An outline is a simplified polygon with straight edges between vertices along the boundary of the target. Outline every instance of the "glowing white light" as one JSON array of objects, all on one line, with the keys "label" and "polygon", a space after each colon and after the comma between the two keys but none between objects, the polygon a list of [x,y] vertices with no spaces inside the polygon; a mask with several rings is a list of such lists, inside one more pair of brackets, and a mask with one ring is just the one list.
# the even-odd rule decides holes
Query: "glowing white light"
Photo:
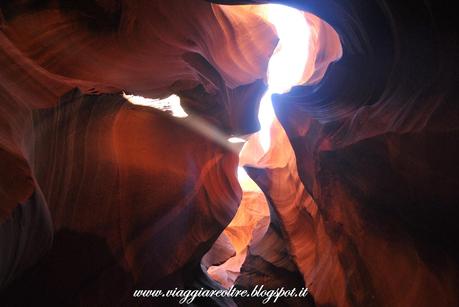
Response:
[{"label": "glowing white light", "polygon": [[228,138],[228,141],[231,143],[245,143],[246,141],[247,140],[237,137],[232,137]]},{"label": "glowing white light", "polygon": [[183,118],[189,116],[180,105],[180,98],[176,95],[172,95],[164,99],[156,99],[146,98],[141,96],[129,95],[123,93],[123,97],[133,104],[138,105],[146,106],[158,109],[164,111],[170,111],[174,117],[178,117]]},{"label": "glowing white light", "polygon": [[270,138],[271,140],[270,130],[272,123],[275,117],[275,115],[271,99],[272,92],[268,89],[269,90],[265,93],[260,102],[258,117],[260,124],[259,141],[265,153],[267,152],[270,146]]},{"label": "glowing white light", "polygon": [[239,166],[237,170],[237,177],[240,184],[244,191],[252,191],[261,192],[260,188],[258,186],[249,176],[243,167]]},{"label": "glowing white light", "polygon": [[309,45],[309,28],[303,12],[290,7],[276,4],[272,4],[268,6],[268,20],[275,26],[279,39],[279,43],[274,53],[269,62],[268,69],[268,85],[272,93],[283,93],[287,92],[301,81],[308,57]]},{"label": "glowing white light", "polygon": [[275,27],[279,38],[279,42],[268,64],[268,89],[261,101],[258,116],[261,127],[259,134],[259,141],[265,153],[270,147],[270,128],[275,117],[271,99],[272,93],[284,93],[289,91],[293,86],[297,85],[301,82],[308,57],[309,45],[309,27],[302,12],[293,8],[276,4],[270,4],[267,9],[268,11],[267,15],[268,19]]},{"label": "glowing white light", "polygon": [[239,180],[245,179],[248,175],[243,167],[239,166],[237,170],[237,175]]}]

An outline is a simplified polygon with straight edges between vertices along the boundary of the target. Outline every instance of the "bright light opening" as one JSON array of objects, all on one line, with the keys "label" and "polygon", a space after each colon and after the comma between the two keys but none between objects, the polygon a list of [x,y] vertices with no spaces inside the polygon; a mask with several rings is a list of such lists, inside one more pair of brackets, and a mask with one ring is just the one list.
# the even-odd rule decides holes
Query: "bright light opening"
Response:
[{"label": "bright light opening", "polygon": [[[293,86],[302,84],[308,59],[310,35],[309,28],[304,13],[295,9],[286,6],[268,4],[270,5],[257,5],[256,13],[275,26],[279,40],[278,44],[268,63],[268,74],[267,78],[268,88],[260,102],[258,117],[261,126],[258,135],[251,136],[246,143],[242,138],[232,137],[227,140],[232,143],[244,142],[244,148],[250,148],[251,155],[255,155],[254,162],[265,157],[271,160],[273,156],[266,155],[271,146],[271,131],[275,117],[276,118],[271,99],[272,93],[287,93]],[[208,272],[210,276],[228,288],[234,283],[246,256],[247,247],[251,244],[255,244],[264,236],[264,232],[258,233],[260,225],[263,225],[264,219],[255,220],[261,217],[255,214],[257,210],[265,209],[268,221],[264,227],[269,227],[269,209],[262,192],[256,183],[252,180],[243,167],[239,166],[237,170],[237,177],[243,192],[243,197],[238,211],[232,222],[224,231],[228,234],[237,233],[241,240],[232,243],[234,248],[240,244],[246,244],[246,248],[241,251],[236,248],[236,255],[230,258],[222,264],[209,267]],[[249,163],[240,161],[241,165],[252,165]],[[259,143],[263,149],[260,150]],[[245,220],[240,218],[245,216]],[[248,236],[248,240],[243,240]]]},{"label": "bright light opening", "polygon": [[237,170],[237,174],[238,180],[240,184],[243,188],[244,192],[250,191],[257,192],[261,192],[261,190],[258,186],[249,176],[243,167],[239,166]]},{"label": "bright light opening", "polygon": [[227,139],[229,140],[228,141],[231,143],[245,143],[246,141],[245,139],[237,137],[231,137]]},{"label": "bright light opening", "polygon": [[272,93],[286,93],[294,86],[300,83],[303,76],[308,57],[309,45],[309,27],[303,12],[290,7],[276,4],[268,5],[268,19],[275,27],[279,38],[279,42],[269,62],[268,69],[268,84],[269,88]]},{"label": "bright light opening", "polygon": [[271,140],[270,129],[273,121],[275,117],[275,115],[272,103],[271,98],[272,93],[268,87],[267,91],[264,95],[261,100],[259,108],[258,119],[260,123],[259,137],[259,141],[265,153],[269,150],[271,144]]},{"label": "bright light opening", "polygon": [[176,95],[172,95],[164,99],[156,99],[146,98],[141,96],[129,95],[123,93],[123,97],[133,104],[138,105],[151,107],[157,109],[164,111],[168,111],[171,112],[172,116],[182,118],[187,117],[188,115],[181,106],[180,102],[180,98]]},{"label": "bright light opening", "polygon": [[269,4],[267,7],[267,18],[275,27],[279,38],[279,42],[268,64],[268,89],[261,101],[259,111],[258,117],[261,127],[259,134],[260,143],[265,153],[269,150],[271,144],[270,135],[270,129],[275,116],[272,104],[271,97],[272,93],[287,93],[292,87],[301,83],[308,58],[309,48],[309,38],[310,36],[309,27],[303,12],[287,6],[275,4]]}]

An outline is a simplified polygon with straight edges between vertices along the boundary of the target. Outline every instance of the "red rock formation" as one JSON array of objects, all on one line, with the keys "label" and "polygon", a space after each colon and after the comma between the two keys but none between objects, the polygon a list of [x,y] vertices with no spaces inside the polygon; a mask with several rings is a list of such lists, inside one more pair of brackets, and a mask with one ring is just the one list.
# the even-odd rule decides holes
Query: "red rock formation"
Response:
[{"label": "red rock formation", "polygon": [[[197,286],[205,277],[192,280],[181,273],[198,271],[201,258],[234,215],[240,198],[240,189],[235,179],[236,155],[185,127],[193,126],[186,121],[181,125],[148,109],[130,106],[120,95],[119,90],[157,97],[174,91],[188,97],[190,91],[199,93],[198,83],[213,97],[214,108],[225,115],[222,121],[212,123],[229,134],[241,131],[252,132],[258,125],[245,122],[237,114],[256,118],[236,104],[232,112],[231,101],[243,102],[249,100],[255,112],[262,83],[254,81],[264,77],[266,64],[276,42],[271,26],[258,18],[233,28],[219,8],[204,2],[146,2],[136,7],[126,3],[120,20],[112,24],[115,14],[93,2],[94,9],[78,4],[51,2],[35,8],[32,3],[13,2],[2,6],[1,53],[1,118],[0,143],[2,147],[2,221],[6,220],[2,226],[2,289],[39,259],[48,245],[38,246],[52,237],[51,224],[46,218],[51,213],[55,239],[51,255],[3,295],[5,301],[15,300],[14,290],[22,291],[25,284],[37,284],[36,293],[43,301],[66,304],[102,303],[110,292],[112,302],[127,300],[135,287]],[[24,209],[32,218],[29,228],[38,223],[44,232],[33,234],[38,238],[34,243],[30,228],[13,230],[22,217],[10,214],[17,203],[27,203],[33,192],[44,190],[45,200]],[[63,286],[62,294],[53,298],[37,294],[57,286],[53,280],[73,280]],[[72,91],[59,101],[58,97],[76,86],[86,93],[117,93],[110,96],[86,96]],[[243,34],[247,42],[245,47],[232,39]],[[152,22],[148,11],[155,11],[158,17]],[[200,223],[190,222],[193,214]],[[174,152],[162,155],[165,148]],[[205,215],[211,217],[207,224]],[[220,201],[222,211],[217,208]]]},{"label": "red rock formation", "polygon": [[[268,229],[270,217],[269,213],[269,209],[263,194],[259,189],[255,191],[244,191],[242,200],[236,214],[229,225],[225,229],[222,235],[228,238],[230,246],[234,248],[235,252],[234,256],[228,259],[220,265],[211,267],[208,270],[209,276],[227,288],[233,285],[240,272],[240,269],[247,255],[247,248],[257,244],[265,238],[265,234]],[[210,251],[211,253],[216,245]]]},{"label": "red rock formation", "polygon": [[[272,288],[280,286],[308,286],[317,306],[455,306],[459,304],[458,179],[458,60],[457,26],[451,5],[433,1],[295,0],[284,2],[308,12],[305,17],[313,27],[309,61],[301,85],[273,99],[278,122],[272,127],[272,148],[266,155],[260,150],[256,134],[251,136],[240,158],[269,201],[271,221],[264,237],[257,237],[267,225],[242,212],[232,223],[243,194],[236,179],[237,155],[221,136],[251,133],[257,130],[256,115],[268,61],[277,41],[273,28],[254,8],[224,8],[201,1],[13,1],[0,3],[0,305],[28,305],[39,302],[50,305],[149,305],[178,304],[174,301],[132,300],[133,288],[219,288],[201,268],[201,259],[224,232],[233,247],[223,243],[224,255],[205,256],[205,267],[220,264],[223,273],[246,256],[238,274],[220,278],[247,289],[261,282]],[[121,91],[159,99],[173,93],[181,95],[184,108],[194,115],[180,121],[153,109],[131,105],[121,97]],[[204,124],[219,130],[216,138],[198,133],[193,118],[199,117]],[[234,300],[196,300],[196,305],[235,305]],[[18,297],[26,288],[31,297]],[[284,300],[286,306],[303,302]],[[259,304],[242,300],[238,304]]]}]

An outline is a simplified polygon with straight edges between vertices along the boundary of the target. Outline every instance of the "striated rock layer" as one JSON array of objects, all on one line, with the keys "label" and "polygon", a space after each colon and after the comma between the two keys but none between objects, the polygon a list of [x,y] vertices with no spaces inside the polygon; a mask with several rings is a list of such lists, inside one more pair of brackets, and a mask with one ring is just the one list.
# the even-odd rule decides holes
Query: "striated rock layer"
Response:
[{"label": "striated rock layer", "polygon": [[[36,301],[60,305],[90,305],[137,304],[143,301],[130,298],[134,288],[183,288],[218,287],[201,269],[200,260],[235,214],[242,195],[236,179],[237,149],[222,145],[227,140],[209,139],[199,129],[198,120],[185,120],[179,123],[169,116],[147,108],[133,106],[123,99],[120,91],[159,98],[174,92],[185,97],[184,106],[209,122],[208,127],[222,131],[223,135],[254,132],[258,126],[242,106],[245,101],[256,112],[267,62],[277,40],[271,26],[259,18],[251,19],[234,29],[220,9],[202,1],[146,1],[135,4],[123,3],[120,15],[120,4],[91,2],[72,3],[51,1],[38,5],[32,1],[1,3],[0,60],[0,138],[1,172],[0,239],[1,247],[0,284],[2,304],[29,304]],[[25,289],[35,294],[19,299],[17,294]],[[197,101],[201,103],[201,113],[195,106]],[[221,303],[233,305],[231,299]]]},{"label": "striated rock layer", "polygon": [[[241,162],[268,199],[270,218],[258,233],[254,220],[235,215],[243,195],[236,177],[238,148],[227,145],[225,136],[253,133],[259,128],[255,120],[269,58],[277,42],[274,29],[255,8],[225,8],[203,1],[10,1],[0,3],[0,306],[43,304],[64,306],[173,305],[179,300],[132,299],[133,288],[221,288],[204,270],[220,264],[222,274],[237,263],[241,273],[220,278],[248,289],[261,282],[270,287],[309,287],[310,301],[284,300],[283,305],[313,304],[323,306],[459,306],[458,177],[459,137],[457,21],[451,6],[437,1],[302,0],[278,1],[306,11],[305,17],[312,26],[311,56],[303,77],[303,84],[273,98],[277,119],[272,128],[272,147],[267,153],[261,152],[255,133],[241,153]],[[182,97],[184,108],[195,116],[180,120],[146,107],[133,106],[123,99],[120,91],[159,99],[175,92]],[[216,299],[195,301],[196,306],[257,304],[251,302]],[[213,3],[254,4],[266,1],[218,1]],[[201,124],[221,134],[204,133]],[[235,216],[236,229],[226,229]],[[219,246],[210,249],[220,236]],[[18,296],[26,290],[31,296]]]},{"label": "striated rock layer", "polygon": [[[18,284],[12,286],[11,294],[27,285],[34,298],[53,304],[80,305],[127,303],[135,288],[157,288],[192,287],[200,280],[191,280],[185,272],[200,270],[199,261],[234,215],[241,196],[233,169],[237,164],[237,156],[191,131],[162,112],[143,107],[132,106],[119,95],[83,95],[77,90],[63,97],[58,108],[38,110],[33,115],[35,137],[32,148],[36,179],[44,193],[54,226],[54,245],[49,255]],[[56,287],[60,292],[50,297],[46,293]],[[16,296],[10,297],[6,291],[7,300],[18,301]],[[167,155],[161,152],[168,147]],[[60,280],[70,280],[61,285]]]},{"label": "striated rock layer", "polygon": [[320,82],[311,78],[311,84],[294,88],[290,93],[275,96],[275,110],[293,149],[299,176],[304,186],[303,193],[291,163],[293,159],[286,154],[291,146],[277,139],[277,144],[285,144],[281,153],[274,147],[263,156],[253,159],[257,149],[249,142],[241,161],[266,170],[254,177],[280,214],[280,219],[285,232],[290,235],[290,252],[319,306],[453,306],[458,304],[458,254],[456,238],[457,229],[457,164],[459,111],[456,104],[457,98],[457,27],[448,8],[436,3],[385,1],[354,1],[338,2],[288,1],[291,5],[312,12],[330,24],[339,34],[343,50],[342,58],[331,65]]}]

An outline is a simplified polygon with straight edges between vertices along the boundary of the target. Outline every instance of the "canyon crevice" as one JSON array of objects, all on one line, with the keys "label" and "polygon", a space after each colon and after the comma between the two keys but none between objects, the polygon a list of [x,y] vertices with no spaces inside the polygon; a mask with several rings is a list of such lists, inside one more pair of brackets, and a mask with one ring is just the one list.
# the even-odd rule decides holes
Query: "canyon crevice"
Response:
[{"label": "canyon crevice", "polygon": [[[0,1],[0,306],[151,306],[180,305],[177,298],[133,298],[134,289],[223,289],[233,285],[239,289],[250,289],[262,283],[267,289],[308,287],[308,298],[281,298],[278,306],[459,306],[459,178],[458,29],[451,3],[385,0],[298,0],[274,1],[302,10],[310,28],[309,56],[300,84],[284,94],[272,95],[275,119],[271,129],[271,145],[265,153],[260,147],[258,113],[260,100],[266,90],[268,63],[279,41],[275,27],[263,17],[261,6],[271,1],[137,0],[27,1]],[[175,93],[188,117],[176,118],[170,112],[133,104],[123,94],[162,99]],[[260,299],[196,298],[193,306],[262,306]],[[243,167],[253,182],[248,192],[238,180],[238,167]],[[228,143],[228,137],[241,137],[244,143]]]}]

